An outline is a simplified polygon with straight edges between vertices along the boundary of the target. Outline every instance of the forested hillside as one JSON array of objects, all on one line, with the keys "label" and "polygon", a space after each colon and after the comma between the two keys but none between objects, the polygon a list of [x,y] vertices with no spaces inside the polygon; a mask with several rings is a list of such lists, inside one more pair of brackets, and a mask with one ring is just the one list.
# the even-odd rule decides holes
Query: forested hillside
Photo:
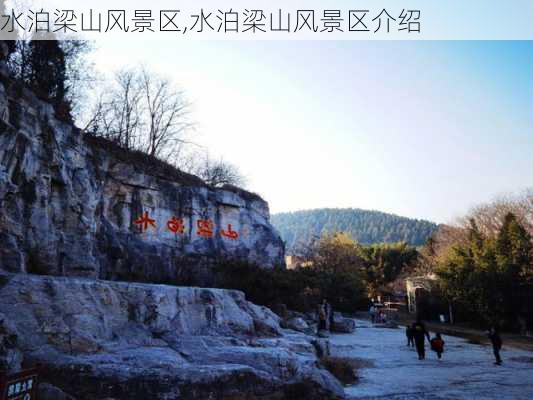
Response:
[{"label": "forested hillside", "polygon": [[331,233],[340,231],[349,233],[356,241],[362,244],[404,242],[414,245],[422,245],[437,228],[437,224],[427,221],[407,218],[381,212],[349,208],[351,209],[319,209],[277,214],[272,215],[271,221],[280,232],[287,245],[287,249],[289,253],[300,243],[308,243],[315,237],[319,237],[326,233]]}]

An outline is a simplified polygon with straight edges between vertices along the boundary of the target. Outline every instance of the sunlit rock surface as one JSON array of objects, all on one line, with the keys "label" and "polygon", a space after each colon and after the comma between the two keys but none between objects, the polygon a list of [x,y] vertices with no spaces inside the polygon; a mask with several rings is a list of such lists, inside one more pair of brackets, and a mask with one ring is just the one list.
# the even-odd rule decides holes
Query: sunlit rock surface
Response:
[{"label": "sunlit rock surface", "polygon": [[[235,188],[215,189],[208,187],[198,178],[150,161],[138,154],[130,154],[111,144],[95,138],[89,138],[71,125],[57,120],[51,106],[39,100],[31,93],[4,77],[0,86],[0,243],[0,268],[12,272],[30,272],[44,274],[165,283],[209,283],[209,269],[214,261],[223,258],[244,260],[266,267],[284,266],[284,245],[279,235],[270,224],[268,204],[258,196]],[[134,223],[146,214],[153,223],[145,225]],[[179,224],[167,225],[175,217]]]},{"label": "sunlit rock surface", "polygon": [[[189,286],[209,285],[213,278],[211,270],[216,262],[242,260],[267,268],[284,267],[284,244],[270,223],[268,204],[257,195],[236,188],[212,189],[198,179],[136,153],[127,152],[102,139],[92,138],[54,117],[53,108],[7,78],[0,67],[0,370],[11,373],[39,364],[43,383],[38,396],[44,400],[145,399],[165,400],[186,399],[335,399],[344,397],[342,385],[328,372],[321,368],[311,336],[281,328],[277,314],[246,301],[242,292]],[[179,284],[188,286],[159,285],[155,283]]]},{"label": "sunlit rock surface", "polygon": [[[90,280],[86,279],[13,274],[0,274],[0,312],[15,340],[17,352],[24,355],[24,365],[42,364],[42,380],[76,399],[318,399],[343,398],[343,388],[335,378],[318,365],[315,347],[311,343],[312,338],[294,331],[283,331],[279,325],[279,317],[266,308],[259,307],[245,300],[244,295],[238,291]],[[47,392],[57,390],[46,386]]]}]

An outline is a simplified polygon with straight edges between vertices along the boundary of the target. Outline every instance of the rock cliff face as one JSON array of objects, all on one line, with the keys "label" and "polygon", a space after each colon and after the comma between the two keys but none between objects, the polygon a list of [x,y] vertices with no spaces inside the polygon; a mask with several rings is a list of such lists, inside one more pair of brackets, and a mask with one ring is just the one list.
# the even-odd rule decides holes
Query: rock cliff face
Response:
[{"label": "rock cliff face", "polygon": [[21,362],[32,367],[40,364],[41,380],[54,387],[57,394],[61,392],[78,400],[117,399],[234,399],[330,399],[343,397],[343,387],[326,370],[318,368],[315,349],[308,336],[280,329],[278,317],[268,309],[248,303],[241,292],[224,290],[90,280],[82,278],[47,277],[23,274],[0,274],[0,340],[8,341],[8,352],[0,352],[0,368],[18,369]]},{"label": "rock cliff face", "polygon": [[267,267],[284,266],[284,244],[269,222],[268,204],[257,196],[238,189],[212,189],[194,176],[187,175],[135,153],[126,152],[105,141],[89,137],[72,126],[55,118],[52,107],[4,77],[0,89],[0,244],[0,269],[12,272],[30,272],[44,274],[153,282],[185,282],[193,277],[195,283],[209,283],[209,265],[215,260],[223,258],[246,260]]},{"label": "rock cliff face", "polygon": [[256,195],[234,188],[212,189],[199,180],[139,154],[122,151],[106,141],[87,137],[70,125],[57,120],[51,107],[6,78],[0,59],[0,374],[38,366],[41,382],[38,391],[40,400],[159,400],[226,399],[230,400],[335,399],[344,398],[343,386],[320,365],[317,349],[324,353],[325,344],[305,334],[281,328],[277,314],[246,301],[243,292],[162,285],[153,283],[210,283],[210,265],[221,259],[241,259],[270,268],[284,265],[284,245],[270,224],[267,204]]}]

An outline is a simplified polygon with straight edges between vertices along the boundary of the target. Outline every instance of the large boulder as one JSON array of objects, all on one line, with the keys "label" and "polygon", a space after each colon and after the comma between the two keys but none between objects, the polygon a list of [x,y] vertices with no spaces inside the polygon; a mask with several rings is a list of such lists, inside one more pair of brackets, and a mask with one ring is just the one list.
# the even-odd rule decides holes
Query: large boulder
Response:
[{"label": "large boulder", "polygon": [[23,355],[25,367],[40,364],[47,395],[59,393],[81,400],[100,398],[127,399],[257,399],[272,396],[287,398],[298,392],[310,399],[342,398],[343,388],[331,374],[317,367],[317,356],[308,336],[294,333],[287,336],[279,326],[279,317],[266,308],[252,304],[238,291],[103,281],[75,278],[50,277],[19,274],[0,274],[0,312],[10,324],[10,335],[16,335],[16,350]]},{"label": "large boulder", "polygon": [[331,331],[335,333],[354,333],[356,326],[355,320],[347,318],[344,318],[341,314],[336,312],[333,318],[333,323],[331,326]]},{"label": "large boulder", "polygon": [[286,327],[293,330],[306,333],[309,332],[310,328],[306,321],[303,318],[299,317],[294,317],[289,319],[289,320],[285,322]]}]

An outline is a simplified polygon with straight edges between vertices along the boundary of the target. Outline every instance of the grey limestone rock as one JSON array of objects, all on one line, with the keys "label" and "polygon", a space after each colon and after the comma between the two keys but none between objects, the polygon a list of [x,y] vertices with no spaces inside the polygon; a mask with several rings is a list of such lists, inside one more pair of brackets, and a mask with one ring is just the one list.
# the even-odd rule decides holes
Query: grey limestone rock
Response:
[{"label": "grey limestone rock", "polygon": [[336,312],[333,317],[333,323],[331,327],[331,331],[337,333],[354,333],[356,326],[355,320],[348,318],[344,318],[341,314]]},{"label": "grey limestone rock", "polygon": [[[0,85],[0,243],[0,269],[8,271],[117,280],[206,285],[210,285],[210,267],[216,262],[227,259],[249,262],[268,268],[284,265],[284,243],[269,221],[269,205],[259,196],[234,187],[212,188],[196,177],[186,174],[138,153],[125,151],[111,142],[85,134],[73,126],[56,119],[52,106],[36,98],[30,91],[4,79]],[[146,214],[153,224],[135,224]],[[202,235],[201,226],[207,227],[207,233]]]},{"label": "grey limestone rock", "polygon": [[24,356],[24,364],[30,366],[41,365],[42,381],[77,399],[113,398],[118,399],[212,399],[240,398],[244,399],[275,398],[289,398],[297,392],[311,399],[343,398],[343,388],[335,378],[317,365],[317,356],[310,337],[299,333],[286,333],[279,327],[279,317],[266,308],[259,307],[245,300],[243,293],[228,290],[92,280],[83,278],[39,276],[24,274],[1,274],[0,279],[0,313],[17,339],[15,350]]}]

